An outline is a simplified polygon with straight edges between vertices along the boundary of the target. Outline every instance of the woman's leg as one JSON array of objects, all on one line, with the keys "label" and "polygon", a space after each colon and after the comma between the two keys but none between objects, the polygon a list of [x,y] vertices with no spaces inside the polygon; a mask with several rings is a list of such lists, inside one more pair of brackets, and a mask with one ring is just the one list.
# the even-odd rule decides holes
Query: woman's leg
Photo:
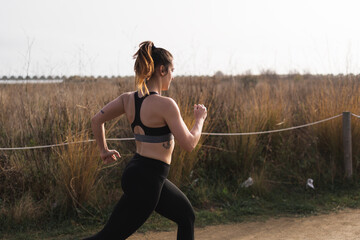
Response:
[{"label": "woman's leg", "polygon": [[163,186],[158,204],[154,210],[163,216],[177,223],[178,225],[177,240],[194,240],[194,228],[195,216],[194,211],[190,202],[183,192],[174,185],[173,183],[166,179]]},{"label": "woman's leg", "polygon": [[[163,170],[162,164],[157,160],[153,160],[154,162],[145,159],[144,162],[139,162],[135,161],[130,163],[125,170],[122,177],[122,187],[124,191],[124,194],[116,205],[108,221],[102,230],[94,236],[86,239],[87,240],[113,240],[111,239],[121,240],[125,239],[135,232],[147,219],[153,211],[157,205],[159,200],[163,184],[168,170]],[[161,171],[165,172],[163,175]]]},{"label": "woman's leg", "polygon": [[100,232],[93,236],[84,240],[113,240],[111,239],[122,240],[128,238],[132,234],[144,223],[153,211],[157,202],[155,197],[155,199],[148,196],[141,199],[133,199],[124,193],[121,198],[116,205],[109,219],[104,227]]}]

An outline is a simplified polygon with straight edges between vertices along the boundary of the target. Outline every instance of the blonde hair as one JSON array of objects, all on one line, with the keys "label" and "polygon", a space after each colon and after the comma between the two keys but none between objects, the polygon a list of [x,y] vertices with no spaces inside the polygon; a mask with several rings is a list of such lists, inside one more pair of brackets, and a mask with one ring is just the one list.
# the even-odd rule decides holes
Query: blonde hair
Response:
[{"label": "blonde hair", "polygon": [[146,81],[149,80],[154,73],[156,67],[163,64],[167,71],[170,64],[172,64],[173,57],[170,52],[162,48],[156,48],[153,42],[149,41],[144,41],[139,46],[139,50],[134,54],[133,58],[136,59],[134,64],[135,78],[135,85],[141,92],[144,96],[144,92],[149,95],[149,91],[146,85]]}]

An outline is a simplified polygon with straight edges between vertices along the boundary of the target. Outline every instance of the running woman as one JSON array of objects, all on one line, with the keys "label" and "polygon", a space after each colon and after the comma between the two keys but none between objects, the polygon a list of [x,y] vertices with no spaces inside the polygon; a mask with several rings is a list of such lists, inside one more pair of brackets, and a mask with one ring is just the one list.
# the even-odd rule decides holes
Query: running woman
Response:
[{"label": "running woman", "polygon": [[86,240],[100,239],[105,240],[118,239],[126,239],[138,229],[154,211],[178,224],[177,240],[194,240],[194,226],[195,216],[193,208],[190,202],[183,192],[167,179],[171,162],[171,158],[176,139],[179,145],[186,151],[192,151],[198,143],[207,114],[207,108],[201,104],[194,104],[194,113],[195,123],[191,130],[189,131],[181,116],[178,106],[173,99],[161,95],[162,91],[168,90],[173,79],[172,74],[174,70],[173,57],[167,50],[155,47],[152,41],[147,41],[139,44],[139,49],[134,56],[135,83],[138,91],[124,93],[108,104],[92,118],[92,128],[95,138],[100,149],[100,155],[105,164],[110,163],[121,157],[118,151],[108,149],[105,138],[104,123],[121,115],[125,114],[131,126],[135,138],[136,152],[125,168],[122,177],[121,184],[123,191],[123,195],[115,207],[107,223],[100,232]]}]

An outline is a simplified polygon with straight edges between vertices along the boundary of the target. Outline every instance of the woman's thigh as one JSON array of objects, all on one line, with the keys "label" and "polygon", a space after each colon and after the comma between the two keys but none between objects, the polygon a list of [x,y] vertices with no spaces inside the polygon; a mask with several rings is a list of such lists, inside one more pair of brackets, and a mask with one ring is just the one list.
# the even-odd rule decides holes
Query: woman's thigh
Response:
[{"label": "woman's thigh", "polygon": [[190,220],[191,218],[192,222],[195,217],[193,208],[190,202],[183,192],[171,182],[167,178],[163,185],[159,201],[155,210],[157,212],[167,218],[179,224],[180,224],[185,220]]}]

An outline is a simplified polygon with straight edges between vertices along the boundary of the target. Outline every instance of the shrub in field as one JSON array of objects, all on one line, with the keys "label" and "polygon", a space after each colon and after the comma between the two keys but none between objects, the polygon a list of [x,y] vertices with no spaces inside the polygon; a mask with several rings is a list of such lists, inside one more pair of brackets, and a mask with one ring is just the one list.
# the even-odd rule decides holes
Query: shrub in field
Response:
[{"label": "shrub in field", "polygon": [[[89,201],[92,197],[96,197],[96,185],[101,164],[96,146],[94,143],[80,143],[76,144],[71,144],[64,146],[62,146],[55,150],[57,158],[55,166],[52,173],[55,181],[54,189],[56,194],[55,193],[56,204],[62,206],[67,210],[72,208],[77,209],[82,209],[85,202]],[[86,131],[78,132],[74,132],[69,129],[66,142],[84,142],[89,140],[89,135]]]},{"label": "shrub in field", "polygon": [[15,225],[28,223],[32,221],[37,220],[44,215],[44,211],[45,209],[41,207],[41,203],[35,201],[31,195],[33,193],[27,192],[13,202],[9,203],[4,203],[0,202],[0,217],[3,227],[6,224],[12,225],[12,227],[17,227]]}]

